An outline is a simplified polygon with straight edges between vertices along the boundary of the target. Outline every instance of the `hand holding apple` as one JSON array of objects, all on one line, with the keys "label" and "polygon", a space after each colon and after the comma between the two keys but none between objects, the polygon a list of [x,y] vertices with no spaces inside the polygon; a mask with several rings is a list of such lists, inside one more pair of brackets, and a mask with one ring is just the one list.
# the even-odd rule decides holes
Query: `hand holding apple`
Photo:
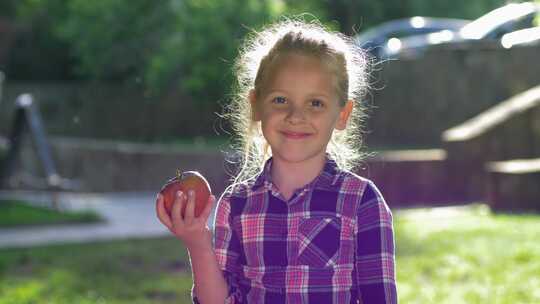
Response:
[{"label": "hand holding apple", "polygon": [[[211,208],[215,201],[215,197],[211,194],[209,184],[199,172],[189,171],[182,174],[178,172],[176,177],[168,181],[160,191],[156,199],[156,211],[159,221],[168,228],[170,232],[183,242],[190,253],[197,254],[197,252],[211,252],[212,248],[212,236],[207,224],[208,218],[211,212]],[[191,191],[195,195],[189,195]]]},{"label": "hand holding apple", "polygon": [[[189,190],[193,190],[195,194],[195,210],[194,215],[198,218],[208,203],[211,192],[210,186],[207,180],[198,171],[187,171],[180,174],[180,171],[177,171],[177,176],[171,179],[164,185],[159,193],[163,196],[165,209],[169,215],[171,215],[172,207],[176,197],[177,192],[181,191],[187,198]],[[185,214],[185,206],[183,204],[181,212],[183,218]]]}]

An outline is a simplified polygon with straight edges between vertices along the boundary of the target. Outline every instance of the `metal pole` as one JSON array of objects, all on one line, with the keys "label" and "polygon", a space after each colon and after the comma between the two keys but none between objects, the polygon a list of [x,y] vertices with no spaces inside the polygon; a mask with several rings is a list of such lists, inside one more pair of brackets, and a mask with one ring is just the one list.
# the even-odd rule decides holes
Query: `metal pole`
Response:
[{"label": "metal pole", "polygon": [[[48,186],[53,192],[58,191],[61,187],[62,179],[56,171],[56,167],[52,158],[42,122],[39,112],[34,102],[32,94],[22,94],[16,99],[15,106],[15,118],[9,139],[10,145],[7,155],[0,168],[0,186],[7,180],[15,168],[16,157],[20,152],[23,134],[26,126],[31,135],[38,158],[42,164]],[[58,209],[57,195],[53,194],[53,207]]]},{"label": "metal pole", "polygon": [[5,79],[5,75],[1,70],[0,73],[0,106],[2,102],[3,90],[3,84]]},{"label": "metal pole", "polygon": [[24,109],[31,134],[33,138],[39,158],[41,161],[49,186],[54,187],[58,187],[60,184],[60,178],[58,174],[50,152],[50,148],[48,144],[39,112],[36,107],[32,94],[21,94],[16,101],[16,107]]}]

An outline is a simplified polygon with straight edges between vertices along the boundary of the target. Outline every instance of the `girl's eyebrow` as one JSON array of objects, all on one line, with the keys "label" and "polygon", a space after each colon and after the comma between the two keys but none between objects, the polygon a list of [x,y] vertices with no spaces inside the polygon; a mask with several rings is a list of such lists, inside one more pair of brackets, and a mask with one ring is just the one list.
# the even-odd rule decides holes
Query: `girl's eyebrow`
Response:
[{"label": "girl's eyebrow", "polygon": [[328,98],[326,99],[331,98],[328,95],[321,93],[316,93],[308,95],[311,97],[319,97]]},{"label": "girl's eyebrow", "polygon": [[267,91],[267,92],[268,95],[272,94],[283,93],[287,94],[287,91],[279,89],[271,89]]}]

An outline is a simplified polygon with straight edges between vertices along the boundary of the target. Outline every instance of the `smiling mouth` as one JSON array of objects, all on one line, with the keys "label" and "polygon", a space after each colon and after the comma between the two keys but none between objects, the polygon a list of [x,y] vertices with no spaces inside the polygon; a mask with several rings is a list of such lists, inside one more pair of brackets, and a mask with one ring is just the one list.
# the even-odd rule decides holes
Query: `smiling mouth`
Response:
[{"label": "smiling mouth", "polygon": [[291,132],[286,131],[281,133],[287,138],[294,139],[302,139],[307,137],[311,135],[312,134],[307,133],[303,133]]}]

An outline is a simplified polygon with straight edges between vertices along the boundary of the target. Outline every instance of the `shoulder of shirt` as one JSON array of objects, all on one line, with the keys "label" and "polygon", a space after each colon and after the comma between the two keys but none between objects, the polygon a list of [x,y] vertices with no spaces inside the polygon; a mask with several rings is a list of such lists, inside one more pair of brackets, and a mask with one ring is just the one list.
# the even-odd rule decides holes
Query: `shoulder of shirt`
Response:
[{"label": "shoulder of shirt", "polygon": [[339,186],[341,188],[345,187],[348,189],[355,189],[358,191],[357,195],[365,196],[366,192],[369,192],[381,198],[383,197],[379,189],[376,185],[372,180],[347,170],[340,170],[338,174]]},{"label": "shoulder of shirt", "polygon": [[220,198],[220,200],[225,199],[230,200],[234,198],[243,198],[247,197],[250,192],[252,187],[255,182],[256,178],[254,177],[245,181],[234,183],[226,187],[226,188],[223,192]]},{"label": "shoulder of shirt", "polygon": [[340,183],[351,183],[355,185],[359,185],[364,186],[370,185],[375,186],[374,182],[371,180],[365,177],[359,175],[353,172],[346,170],[339,170],[338,177],[337,177]]}]

